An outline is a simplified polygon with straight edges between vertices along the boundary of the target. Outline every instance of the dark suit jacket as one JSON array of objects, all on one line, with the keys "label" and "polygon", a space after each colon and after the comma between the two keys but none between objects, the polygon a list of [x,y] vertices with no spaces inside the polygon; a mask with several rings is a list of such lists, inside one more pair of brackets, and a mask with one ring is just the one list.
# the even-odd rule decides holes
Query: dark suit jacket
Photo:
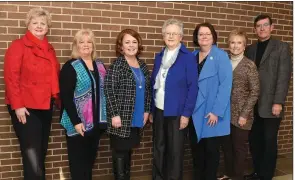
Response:
[{"label": "dark suit jacket", "polygon": [[[288,43],[277,40],[271,38],[266,48],[261,60],[259,70],[258,68],[260,83],[260,93],[258,101],[258,107],[259,115],[263,118],[277,118],[272,113],[272,104],[280,104],[284,105],[288,90],[291,73],[292,69],[291,56],[290,49]],[[254,61],[256,60],[257,42],[246,48],[245,56]],[[282,117],[282,112],[279,116]]]}]

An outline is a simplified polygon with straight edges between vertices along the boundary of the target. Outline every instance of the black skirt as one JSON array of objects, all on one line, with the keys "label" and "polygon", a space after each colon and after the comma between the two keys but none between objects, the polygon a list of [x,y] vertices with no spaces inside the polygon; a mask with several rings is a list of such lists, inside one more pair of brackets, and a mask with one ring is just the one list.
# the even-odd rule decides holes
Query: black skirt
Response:
[{"label": "black skirt", "polygon": [[141,128],[133,127],[131,129],[130,136],[126,138],[123,138],[116,135],[111,134],[110,137],[110,144],[111,148],[115,149],[116,150],[129,150],[136,147],[140,145],[141,136],[140,131],[141,133]]}]

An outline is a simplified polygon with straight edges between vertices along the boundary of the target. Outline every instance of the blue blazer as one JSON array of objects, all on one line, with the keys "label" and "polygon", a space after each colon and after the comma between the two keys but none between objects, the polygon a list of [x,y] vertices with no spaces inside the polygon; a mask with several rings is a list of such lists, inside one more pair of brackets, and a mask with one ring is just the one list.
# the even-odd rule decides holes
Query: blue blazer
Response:
[{"label": "blue blazer", "polygon": [[[164,110],[164,116],[181,116],[190,117],[193,112],[196,100],[197,94],[197,82],[198,76],[197,69],[197,65],[195,56],[182,44],[175,62],[169,69],[167,75],[165,85]],[[152,111],[154,111],[154,105],[155,89],[153,88],[155,83],[156,77],[159,71],[164,53],[164,49],[158,54],[156,54],[155,59],[153,71],[151,76],[152,94]]]},{"label": "blue blazer", "polygon": [[[230,120],[231,116],[230,111],[230,100],[232,84],[232,66],[229,58],[227,53],[213,45],[213,46],[202,69],[198,82],[199,89],[196,103],[192,117],[194,125],[197,135],[199,141],[203,138],[215,137],[216,136],[222,136],[230,134]],[[208,118],[204,118],[210,112],[218,116],[218,121],[215,126],[211,127],[207,124]],[[198,49],[192,53],[196,56],[199,51]]]}]

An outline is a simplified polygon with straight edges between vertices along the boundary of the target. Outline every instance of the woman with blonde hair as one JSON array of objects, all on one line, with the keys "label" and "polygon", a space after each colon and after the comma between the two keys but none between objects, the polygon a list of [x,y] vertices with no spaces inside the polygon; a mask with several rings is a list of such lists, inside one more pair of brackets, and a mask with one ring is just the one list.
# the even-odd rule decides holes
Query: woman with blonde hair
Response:
[{"label": "woman with blonde hair", "polygon": [[61,125],[65,128],[69,163],[72,180],[92,180],[92,170],[96,157],[100,138],[106,128],[106,106],[104,92],[104,79],[106,72],[104,65],[96,56],[95,39],[93,32],[88,29],[81,29],[76,34],[72,46],[72,59],[66,62],[62,68],[60,76],[60,95],[62,104],[61,111]]},{"label": "woman with blonde hair", "polygon": [[5,101],[7,105],[9,113],[11,117],[13,127],[18,138],[20,145],[25,180],[36,180],[45,179],[45,166],[44,164],[48,146],[48,142],[52,118],[53,100],[58,99],[59,89],[58,79],[60,68],[53,46],[47,40],[46,35],[51,24],[51,16],[49,12],[41,8],[34,8],[29,11],[25,22],[27,30],[24,36],[19,39],[13,41],[6,52],[4,60]]},{"label": "woman with blonde hair", "polygon": [[245,161],[248,153],[248,148],[247,146],[249,133],[251,129],[254,119],[253,110],[258,98],[259,94],[259,77],[257,69],[255,63],[244,56],[244,52],[247,44],[247,37],[246,33],[240,30],[234,30],[230,32],[228,39],[228,44],[229,48],[233,74],[233,82],[231,96],[231,133],[230,137],[224,136],[222,147],[225,154],[227,154],[225,159],[227,172],[223,177],[219,178],[221,180],[233,179],[236,180],[244,180],[243,174],[246,167]]}]

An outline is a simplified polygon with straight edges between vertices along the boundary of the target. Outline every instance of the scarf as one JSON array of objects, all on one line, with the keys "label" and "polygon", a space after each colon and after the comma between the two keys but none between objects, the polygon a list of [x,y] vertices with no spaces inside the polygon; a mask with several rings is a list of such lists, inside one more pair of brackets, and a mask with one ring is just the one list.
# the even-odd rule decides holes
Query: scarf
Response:
[{"label": "scarf", "polygon": [[181,44],[179,44],[178,48],[177,46],[173,54],[169,60],[167,57],[168,48],[166,47],[164,51],[164,54],[162,58],[162,62],[160,67],[159,72],[156,77],[156,80],[154,85],[154,89],[159,89],[160,87],[160,78],[162,70],[163,69],[167,71],[175,62],[177,58],[179,51],[180,47],[181,49]]},{"label": "scarf", "polygon": [[57,64],[58,62],[56,58],[55,53],[52,53],[51,49],[53,49],[51,45],[48,42],[48,40],[45,35],[42,41],[36,37],[28,30],[26,33],[26,37],[33,43],[42,50],[46,58],[50,61],[52,69],[51,78],[51,92],[52,96],[56,98],[58,97],[59,89],[59,80],[58,76],[59,72],[60,69],[57,68]]}]

